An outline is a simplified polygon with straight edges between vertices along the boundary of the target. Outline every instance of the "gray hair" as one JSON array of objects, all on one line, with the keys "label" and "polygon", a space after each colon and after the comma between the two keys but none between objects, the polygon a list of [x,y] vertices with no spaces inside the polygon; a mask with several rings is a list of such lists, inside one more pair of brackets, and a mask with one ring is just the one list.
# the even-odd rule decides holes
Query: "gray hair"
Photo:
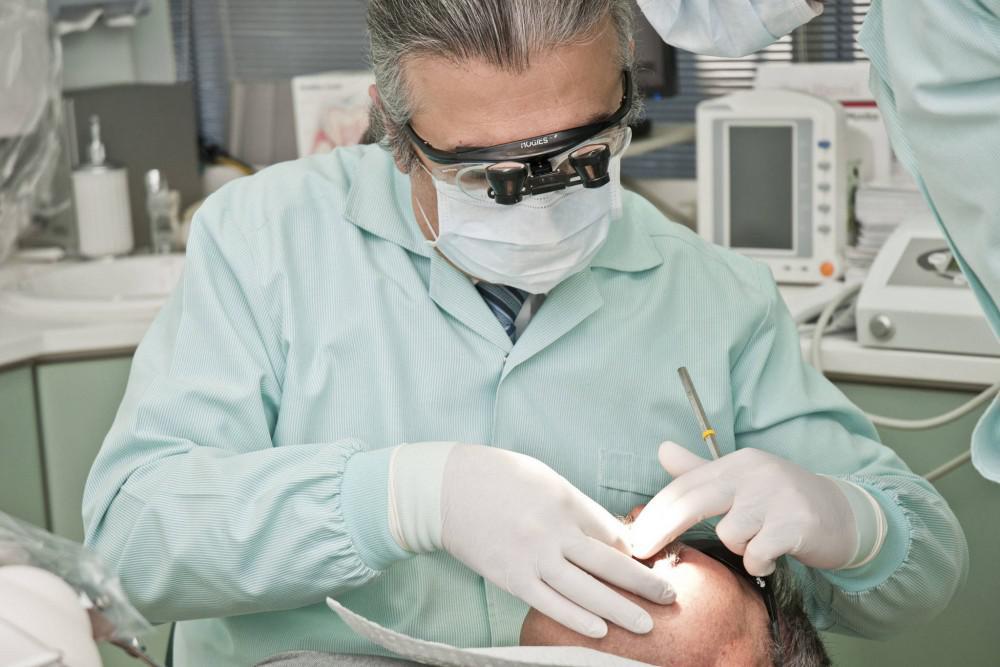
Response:
[{"label": "gray hair", "polygon": [[770,576],[778,609],[779,635],[778,641],[770,641],[770,657],[772,664],[784,667],[830,667],[831,662],[819,633],[810,620],[805,609],[800,587],[784,557],[777,562],[776,571]]},{"label": "gray hair", "polygon": [[[372,107],[367,140],[379,142],[391,150],[398,163],[407,170],[416,165],[416,153],[401,128],[410,120],[412,109],[403,67],[410,58],[425,56],[439,57],[454,61],[477,59],[503,70],[521,73],[529,67],[532,55],[557,46],[579,43],[589,37],[606,18],[610,17],[619,37],[618,59],[621,68],[635,70],[630,44],[633,31],[631,0],[370,0],[367,18],[370,40],[370,53],[382,110]],[[630,122],[641,114],[641,103],[637,96],[628,118]]]}]

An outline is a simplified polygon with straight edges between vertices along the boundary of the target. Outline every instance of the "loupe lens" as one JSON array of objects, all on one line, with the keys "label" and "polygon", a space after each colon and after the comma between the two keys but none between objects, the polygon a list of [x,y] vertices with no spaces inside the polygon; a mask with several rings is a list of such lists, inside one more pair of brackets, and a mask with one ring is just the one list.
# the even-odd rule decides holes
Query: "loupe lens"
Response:
[{"label": "loupe lens", "polygon": [[610,182],[610,176],[607,171],[610,162],[611,152],[608,146],[604,144],[593,144],[577,149],[570,154],[569,161],[571,165],[580,177],[584,188],[594,188],[602,186]]},{"label": "loupe lens", "polygon": [[493,192],[495,201],[499,204],[508,205],[515,204],[521,201],[522,197],[521,193],[527,178],[527,165],[517,162],[503,162],[487,166],[486,171],[486,177]]}]

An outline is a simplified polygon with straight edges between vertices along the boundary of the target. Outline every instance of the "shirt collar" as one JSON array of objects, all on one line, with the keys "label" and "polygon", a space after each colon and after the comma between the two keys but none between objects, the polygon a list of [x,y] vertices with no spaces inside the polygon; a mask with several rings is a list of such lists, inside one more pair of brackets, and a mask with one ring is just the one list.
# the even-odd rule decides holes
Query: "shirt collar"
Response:
[{"label": "shirt collar", "polygon": [[[390,153],[379,145],[364,147],[349,191],[344,214],[345,219],[373,234],[401,246],[418,255],[429,257],[431,250],[415,219],[411,202],[410,177],[397,169]],[[388,183],[389,192],[385,191]]]},{"label": "shirt collar", "polygon": [[604,268],[626,272],[639,272],[654,268],[663,263],[663,258],[646,228],[642,216],[642,212],[637,204],[643,202],[637,195],[623,191],[623,215],[610,224],[607,239],[591,262],[591,268]]}]

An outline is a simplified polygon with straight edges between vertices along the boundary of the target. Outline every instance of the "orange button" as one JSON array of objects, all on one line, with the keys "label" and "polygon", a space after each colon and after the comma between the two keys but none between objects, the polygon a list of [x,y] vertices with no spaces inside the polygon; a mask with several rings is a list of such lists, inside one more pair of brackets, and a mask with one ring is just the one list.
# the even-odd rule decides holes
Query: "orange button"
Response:
[{"label": "orange button", "polygon": [[834,263],[829,262],[825,262],[820,265],[820,272],[822,276],[827,277],[834,275],[835,271]]}]

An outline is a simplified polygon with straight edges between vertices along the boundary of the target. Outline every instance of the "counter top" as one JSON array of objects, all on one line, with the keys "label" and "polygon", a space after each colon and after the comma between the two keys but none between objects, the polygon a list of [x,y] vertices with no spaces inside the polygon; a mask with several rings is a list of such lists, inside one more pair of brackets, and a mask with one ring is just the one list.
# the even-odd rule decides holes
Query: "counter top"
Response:
[{"label": "counter top", "polygon": [[[56,316],[34,317],[12,312],[0,306],[0,368],[54,356],[89,356],[97,354],[128,354],[137,346],[152,320],[148,313],[134,317],[121,317],[110,320],[83,321],[69,318],[61,319]],[[13,260],[0,267],[0,289],[27,278],[78,263],[73,261],[63,261],[56,263],[32,263]]]},{"label": "counter top", "polygon": [[[934,353],[930,352],[870,348],[859,345],[852,331],[850,334],[836,334],[824,337],[821,358],[824,371],[836,377],[885,384],[942,386],[976,390],[989,386],[1000,380],[1000,357]],[[809,359],[811,344],[809,336],[803,336],[801,342],[802,352],[805,359]]]},{"label": "counter top", "polygon": [[[825,371],[838,376],[879,383],[940,385],[972,388],[988,386],[1000,379],[1000,357],[990,357],[865,348],[858,344],[852,334],[836,334],[824,338],[822,356]],[[96,354],[127,354],[137,346],[152,320],[150,316],[89,322],[34,319],[0,310],[0,368],[55,356],[92,356]],[[13,261],[0,268],[0,288],[39,272],[51,271],[68,263],[35,264]],[[808,359],[810,343],[807,336],[801,340],[803,353]]]}]

